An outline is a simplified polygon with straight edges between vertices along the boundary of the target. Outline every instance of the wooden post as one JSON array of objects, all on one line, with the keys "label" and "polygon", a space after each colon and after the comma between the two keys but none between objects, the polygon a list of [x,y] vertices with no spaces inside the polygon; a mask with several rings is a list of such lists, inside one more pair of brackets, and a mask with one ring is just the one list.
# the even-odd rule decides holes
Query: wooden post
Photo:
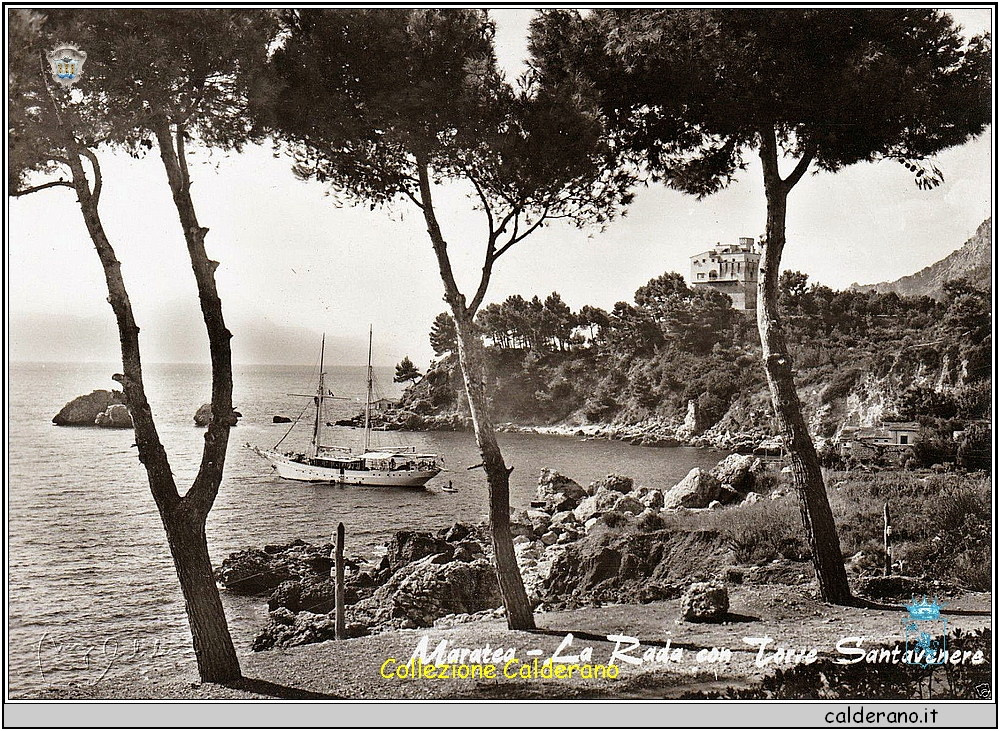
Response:
[{"label": "wooden post", "polygon": [[885,555],[884,562],[884,576],[889,576],[892,572],[891,537],[891,522],[888,502],[885,502],[883,513],[884,525],[884,551]]},{"label": "wooden post", "polygon": [[345,623],[344,580],[344,554],[345,528],[342,522],[338,524],[336,544],[335,567],[335,617],[336,623],[335,636],[338,641],[346,638]]}]

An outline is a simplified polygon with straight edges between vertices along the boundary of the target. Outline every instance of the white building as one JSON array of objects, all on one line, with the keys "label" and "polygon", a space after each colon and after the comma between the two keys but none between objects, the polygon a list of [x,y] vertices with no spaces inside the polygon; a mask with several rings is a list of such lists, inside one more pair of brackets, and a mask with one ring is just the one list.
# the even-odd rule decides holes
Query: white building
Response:
[{"label": "white building", "polygon": [[760,258],[760,251],[753,238],[741,237],[738,244],[724,245],[719,244],[714,248],[691,257],[691,270],[690,279],[693,287],[709,287],[725,293],[731,297],[735,309],[752,312],[756,310],[758,273]]}]

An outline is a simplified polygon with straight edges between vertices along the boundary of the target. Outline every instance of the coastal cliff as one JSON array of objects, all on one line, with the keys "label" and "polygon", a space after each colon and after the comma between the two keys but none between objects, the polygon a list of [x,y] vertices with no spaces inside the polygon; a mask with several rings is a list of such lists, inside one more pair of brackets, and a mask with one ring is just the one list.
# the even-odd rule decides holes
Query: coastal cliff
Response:
[{"label": "coastal cliff", "polygon": [[[682,308],[690,315],[694,295],[672,293],[653,306],[641,289],[633,305],[621,303],[603,319],[590,308],[590,324],[578,314],[575,335],[565,340],[521,337],[482,328],[487,340],[487,378],[494,417],[500,430],[545,432],[599,438],[615,438],[650,446],[706,446],[746,452],[774,436],[769,395],[761,366],[755,324],[748,313],[708,311],[686,318],[686,331],[675,323]],[[782,279],[781,301],[791,354],[795,362],[799,395],[811,430],[819,442],[836,438],[846,426],[871,426],[883,421],[919,421],[931,436],[951,433],[970,421],[990,418],[990,304],[988,294],[966,279],[948,282],[943,300],[867,292],[837,291],[807,282],[805,275],[787,272]],[[387,428],[414,430],[463,429],[470,424],[456,355],[445,350],[421,379],[409,386],[396,408],[379,417]],[[726,327],[708,327],[721,318]]]}]

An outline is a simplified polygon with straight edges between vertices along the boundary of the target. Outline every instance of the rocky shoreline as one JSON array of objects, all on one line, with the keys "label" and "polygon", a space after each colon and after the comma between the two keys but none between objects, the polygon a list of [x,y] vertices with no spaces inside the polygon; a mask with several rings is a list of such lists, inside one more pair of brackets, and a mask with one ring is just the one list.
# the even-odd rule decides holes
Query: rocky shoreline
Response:
[{"label": "rocky shoreline", "polygon": [[[688,417],[682,424],[666,420],[652,419],[634,423],[590,423],[568,422],[550,425],[524,424],[503,421],[495,426],[497,432],[535,434],[621,441],[637,446],[654,447],[673,447],[686,446],[749,454],[776,437],[765,428],[742,426],[738,428],[720,423],[706,429],[700,429],[694,411],[690,409]],[[375,427],[391,431],[471,431],[473,427],[470,417],[460,413],[422,414],[398,408],[379,415],[375,419]],[[363,416],[336,422],[337,426],[360,427],[363,423]]]},{"label": "rocky shoreline", "polygon": [[[543,468],[531,509],[512,511],[511,524],[517,558],[531,605],[541,611],[614,603],[645,603],[695,593],[685,605],[708,608],[706,616],[721,616],[719,606],[727,600],[716,581],[718,572],[700,570],[682,555],[694,549],[707,556],[726,550],[722,536],[701,531],[698,535],[668,530],[668,519],[681,513],[710,511],[725,504],[751,504],[764,498],[760,491],[773,487],[773,479],[758,459],[733,453],[708,472],[695,467],[681,482],[666,490],[633,485],[632,478],[612,474],[585,487],[554,471]],[[503,616],[502,599],[491,559],[492,547],[488,525],[457,523],[436,532],[405,530],[394,533],[378,565],[360,557],[348,558],[345,582],[347,635],[359,637],[391,630],[449,626]],[[331,544],[314,545],[298,540],[288,544],[247,549],[230,555],[215,572],[220,583],[231,592],[266,599],[270,617],[253,642],[254,651],[321,642],[335,637],[335,586],[331,578]],[[774,500],[784,496],[781,490],[772,491]]]}]

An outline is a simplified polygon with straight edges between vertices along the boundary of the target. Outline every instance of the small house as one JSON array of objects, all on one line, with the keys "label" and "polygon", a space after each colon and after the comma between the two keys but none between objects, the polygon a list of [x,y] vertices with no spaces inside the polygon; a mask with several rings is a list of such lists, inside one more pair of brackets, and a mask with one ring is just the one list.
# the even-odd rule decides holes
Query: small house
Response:
[{"label": "small house", "polygon": [[379,398],[371,402],[371,411],[374,413],[385,413],[396,408],[397,406],[397,402],[388,398]]},{"label": "small house", "polygon": [[878,426],[864,427],[843,427],[838,440],[840,454],[845,457],[849,456],[861,460],[873,459],[882,457],[901,458],[915,442],[919,434],[920,427],[917,422],[885,422]]}]

